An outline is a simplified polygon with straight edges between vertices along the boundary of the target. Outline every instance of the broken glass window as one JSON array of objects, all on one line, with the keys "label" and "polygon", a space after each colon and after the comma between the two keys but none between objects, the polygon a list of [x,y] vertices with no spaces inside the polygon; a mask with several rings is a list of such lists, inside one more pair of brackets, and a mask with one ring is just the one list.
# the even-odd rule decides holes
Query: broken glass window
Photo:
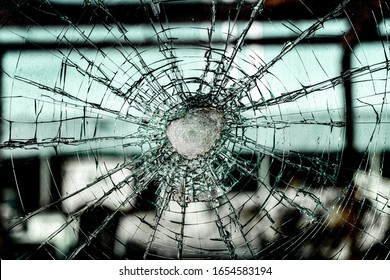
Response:
[{"label": "broken glass window", "polygon": [[12,259],[163,259],[167,258],[254,259],[390,259],[390,220],[389,108],[387,97],[389,74],[389,6],[385,0],[247,0],[235,1],[213,0],[191,1],[165,0],[33,0],[7,0],[0,3],[1,106],[0,111],[1,257]]}]

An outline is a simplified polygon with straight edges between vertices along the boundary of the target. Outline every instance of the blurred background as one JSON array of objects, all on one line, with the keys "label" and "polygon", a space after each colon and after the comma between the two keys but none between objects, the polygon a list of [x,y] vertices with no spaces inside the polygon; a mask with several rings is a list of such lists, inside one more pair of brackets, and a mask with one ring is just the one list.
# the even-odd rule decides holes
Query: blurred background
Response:
[{"label": "blurred background", "polygon": [[[0,206],[1,222],[0,255],[2,259],[302,259],[390,259],[390,193],[388,72],[390,9],[385,0],[355,0],[347,1],[291,0],[239,1],[217,0],[188,1],[172,0],[0,0]],[[214,108],[224,113],[224,126],[212,149],[192,160],[178,153],[166,137],[165,130],[172,120],[179,119],[193,108]]]}]

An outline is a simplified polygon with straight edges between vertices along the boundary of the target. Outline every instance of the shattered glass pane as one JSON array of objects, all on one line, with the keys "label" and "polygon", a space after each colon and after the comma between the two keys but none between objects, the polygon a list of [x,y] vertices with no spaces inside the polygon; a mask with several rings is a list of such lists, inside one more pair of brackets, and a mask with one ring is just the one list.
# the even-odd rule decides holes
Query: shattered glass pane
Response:
[{"label": "shattered glass pane", "polygon": [[388,91],[390,43],[390,8],[385,0],[244,0],[238,1],[216,0],[183,1],[175,0],[3,0],[0,4],[0,54],[1,62],[0,99],[0,172],[1,224],[0,257],[6,259],[269,259],[390,259],[390,169],[388,140],[390,136]]}]

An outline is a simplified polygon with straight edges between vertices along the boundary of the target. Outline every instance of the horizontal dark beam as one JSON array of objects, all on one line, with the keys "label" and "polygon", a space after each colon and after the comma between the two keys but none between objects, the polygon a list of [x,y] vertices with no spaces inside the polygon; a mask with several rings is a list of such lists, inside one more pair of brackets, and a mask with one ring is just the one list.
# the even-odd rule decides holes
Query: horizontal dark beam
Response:
[{"label": "horizontal dark beam", "polygon": [[[36,0],[0,0],[0,24],[9,26],[54,25],[60,25],[67,24],[67,19],[76,24],[95,24],[100,23],[113,24],[116,22],[123,24],[136,24],[149,23],[151,18],[157,20],[150,5],[143,7],[138,4],[120,4],[106,6],[107,10],[95,5],[55,4],[48,5]],[[335,7],[339,0],[318,1],[312,0],[306,0],[304,5],[299,1],[293,0],[288,1],[279,1],[284,3],[276,6],[275,1],[265,1],[265,3],[275,3],[270,7],[266,5],[264,11],[257,16],[257,20],[272,20],[315,19],[328,13]],[[212,10],[211,5],[203,2],[198,3],[194,2],[176,1],[168,2],[164,1],[160,6],[161,12],[159,21],[180,22],[205,21],[210,22]],[[235,19],[247,21],[251,16],[253,4],[243,4],[238,12],[237,2],[231,3],[218,2],[216,6],[216,21],[223,21]],[[356,2],[361,0],[352,0]],[[59,15],[63,15],[62,19]]]},{"label": "horizontal dark beam", "polygon": [[[0,50],[40,50],[38,49],[47,50],[53,49],[82,48],[110,48],[115,47],[122,48],[127,46],[125,42],[119,45],[118,43],[107,41],[98,42],[94,40],[93,45],[86,42],[76,42],[72,43],[60,42],[50,42],[38,43],[26,41],[22,43],[8,43],[4,42],[0,43]],[[245,45],[280,45],[290,41],[294,41],[297,37],[277,37],[273,38],[251,39],[245,40]],[[300,44],[334,44],[339,43],[343,39],[340,37],[318,37],[316,38],[302,40]],[[190,41],[178,41],[173,43],[174,46],[191,46],[196,47],[197,45],[200,47],[209,48],[208,42]],[[158,43],[154,40],[147,40],[133,45],[136,47],[147,47],[154,46]],[[213,41],[213,45],[225,44],[225,41],[220,40],[218,41]],[[231,44],[234,45],[236,42],[232,40]],[[132,46],[127,45],[130,49]]]}]

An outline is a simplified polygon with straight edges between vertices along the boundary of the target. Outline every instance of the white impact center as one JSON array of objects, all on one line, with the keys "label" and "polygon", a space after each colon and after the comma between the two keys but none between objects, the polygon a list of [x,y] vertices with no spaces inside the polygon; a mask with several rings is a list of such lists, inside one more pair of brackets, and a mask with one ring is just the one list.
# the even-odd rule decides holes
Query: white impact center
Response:
[{"label": "white impact center", "polygon": [[188,111],[184,117],[171,121],[166,128],[166,134],[174,149],[180,154],[188,159],[192,159],[205,154],[214,146],[216,140],[220,138],[223,124],[223,113],[213,108],[193,108]]}]

